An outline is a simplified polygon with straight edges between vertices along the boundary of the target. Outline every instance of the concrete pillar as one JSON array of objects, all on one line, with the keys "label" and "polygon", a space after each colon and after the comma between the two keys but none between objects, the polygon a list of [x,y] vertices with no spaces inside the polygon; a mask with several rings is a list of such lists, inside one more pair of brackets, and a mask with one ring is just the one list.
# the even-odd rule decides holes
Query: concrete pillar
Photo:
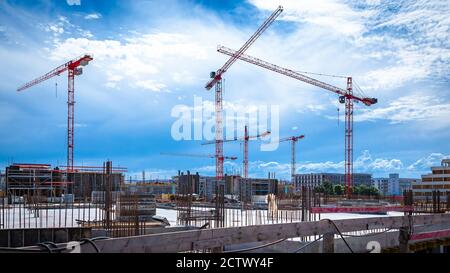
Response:
[{"label": "concrete pillar", "polygon": [[408,253],[410,252],[408,244],[410,236],[409,231],[409,227],[401,227],[399,230],[399,252],[402,253]]},{"label": "concrete pillar", "polygon": [[332,232],[328,233],[325,233],[323,236],[323,241],[322,252],[325,253],[334,253],[334,233],[330,233]]}]

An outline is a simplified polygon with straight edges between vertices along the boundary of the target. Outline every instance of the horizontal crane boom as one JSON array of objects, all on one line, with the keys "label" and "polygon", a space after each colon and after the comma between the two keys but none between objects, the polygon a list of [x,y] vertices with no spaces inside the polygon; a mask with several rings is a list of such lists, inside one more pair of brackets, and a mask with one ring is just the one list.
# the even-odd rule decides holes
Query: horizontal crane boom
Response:
[{"label": "horizontal crane boom", "polygon": [[[364,104],[369,106],[378,102],[376,98],[362,98],[349,94],[348,94],[347,90],[331,85],[307,76],[293,70],[285,68],[279,66],[251,56],[244,54],[240,54],[238,58],[242,60],[267,69],[284,75],[310,84],[327,90],[335,93],[348,99],[353,99],[357,101],[363,102]],[[237,53],[235,50],[222,46],[218,46],[217,51],[226,55],[233,56]]]},{"label": "horizontal crane boom", "polygon": [[38,84],[55,76],[57,76],[61,74],[70,68],[74,69],[81,65],[81,66],[85,66],[86,65],[92,60],[93,60],[92,56],[86,54],[86,55],[80,57],[70,61],[62,65],[43,75],[23,85],[16,90],[19,91],[19,92]]},{"label": "horizontal crane boom", "polygon": [[[270,131],[266,131],[266,132],[252,136],[247,137],[248,138],[247,139],[251,139],[260,137],[264,137],[270,134],[271,133]],[[246,139],[246,138],[245,136],[240,138],[234,137],[233,139],[223,140],[221,141],[224,142],[243,141]],[[212,141],[207,141],[202,143],[202,145],[208,145],[216,143],[216,141],[214,140]]]}]

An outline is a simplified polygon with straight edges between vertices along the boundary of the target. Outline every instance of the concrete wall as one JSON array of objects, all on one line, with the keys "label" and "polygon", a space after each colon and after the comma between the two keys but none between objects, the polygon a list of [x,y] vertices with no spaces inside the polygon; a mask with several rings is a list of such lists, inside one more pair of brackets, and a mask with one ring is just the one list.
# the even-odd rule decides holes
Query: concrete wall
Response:
[{"label": "concrete wall", "polygon": [[35,245],[39,243],[48,241],[56,243],[61,243],[69,241],[74,241],[79,240],[83,238],[91,238],[91,228],[29,228],[27,229],[4,229],[0,230],[0,247],[17,247],[30,246]]}]

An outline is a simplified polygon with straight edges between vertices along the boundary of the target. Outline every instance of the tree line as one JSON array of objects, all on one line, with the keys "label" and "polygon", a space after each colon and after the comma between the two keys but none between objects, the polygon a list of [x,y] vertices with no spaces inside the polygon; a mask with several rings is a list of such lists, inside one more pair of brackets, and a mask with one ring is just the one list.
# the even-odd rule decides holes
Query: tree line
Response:
[{"label": "tree line", "polygon": [[[322,193],[330,195],[337,195],[337,196],[346,194],[346,186],[342,184],[338,184],[334,185],[329,182],[325,182],[320,185],[314,188],[314,191],[318,193]],[[353,186],[352,185],[351,190],[352,194],[358,195],[379,196],[380,193],[379,193],[378,189],[373,186],[368,186],[364,184]]]}]

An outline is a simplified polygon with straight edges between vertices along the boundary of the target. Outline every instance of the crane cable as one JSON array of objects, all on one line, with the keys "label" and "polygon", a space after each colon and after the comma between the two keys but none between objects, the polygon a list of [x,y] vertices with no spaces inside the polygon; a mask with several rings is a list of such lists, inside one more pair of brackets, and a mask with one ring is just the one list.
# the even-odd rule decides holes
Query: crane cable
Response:
[{"label": "crane cable", "polygon": [[356,88],[355,90],[357,90],[361,97],[366,97],[366,95],[362,89],[356,82],[356,81],[353,80],[353,82]]},{"label": "crane cable", "polygon": [[348,77],[340,75],[336,75],[330,74],[319,73],[303,71],[296,71],[294,72],[308,74],[322,76],[324,76],[338,78],[348,78]]},{"label": "crane cable", "polygon": [[351,253],[355,253],[354,252],[348,243],[345,239],[343,235],[333,220],[329,219],[323,219],[319,221],[327,221],[333,225],[335,229],[338,233],[339,235],[342,239],[347,247],[350,251]]}]

